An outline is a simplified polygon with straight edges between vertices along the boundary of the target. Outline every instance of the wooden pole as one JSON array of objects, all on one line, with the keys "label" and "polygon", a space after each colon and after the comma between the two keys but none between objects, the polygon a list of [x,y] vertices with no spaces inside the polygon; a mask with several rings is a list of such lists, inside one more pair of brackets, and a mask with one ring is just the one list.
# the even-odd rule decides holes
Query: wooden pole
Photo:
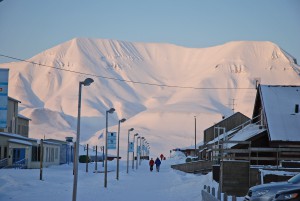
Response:
[{"label": "wooden pole", "polygon": [[88,168],[89,158],[88,152],[89,148],[89,146],[87,143],[87,147],[86,150],[87,148],[86,157],[86,172],[88,172]]},{"label": "wooden pole", "polygon": [[95,165],[95,172],[97,172],[97,160],[98,162],[97,153],[97,144],[96,147],[96,152]]},{"label": "wooden pole", "polygon": [[43,176],[43,139],[41,139],[40,144],[40,180],[42,180]]}]

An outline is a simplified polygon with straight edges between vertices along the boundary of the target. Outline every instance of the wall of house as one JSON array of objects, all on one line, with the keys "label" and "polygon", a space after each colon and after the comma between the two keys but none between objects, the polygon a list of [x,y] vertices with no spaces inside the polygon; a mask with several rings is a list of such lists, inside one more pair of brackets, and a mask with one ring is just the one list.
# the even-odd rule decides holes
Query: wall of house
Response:
[{"label": "wall of house", "polygon": [[[43,146],[43,167],[48,167],[52,165],[59,165],[60,163],[60,145],[52,144],[48,144],[44,143]],[[35,161],[30,160],[28,163],[28,168],[35,169],[41,168],[40,167],[40,160],[38,159],[39,160]],[[31,151],[32,153],[32,150]]]},{"label": "wall of house", "polygon": [[29,120],[18,117],[18,128],[16,133],[22,135],[20,136],[28,137],[29,133]]},{"label": "wall of house", "polygon": [[[246,122],[250,120],[248,117],[240,113],[235,113],[235,114],[225,119],[211,127],[205,130],[204,131],[204,143],[206,143],[212,140],[216,137],[217,137],[215,133],[215,127],[225,127],[225,130],[226,132]],[[220,134],[222,134],[221,132]]]},{"label": "wall of house", "polygon": [[13,100],[9,98],[8,101],[7,119],[7,128],[2,131],[10,133],[15,133],[17,132],[18,118],[18,102]]},{"label": "wall of house", "polygon": [[28,164],[29,160],[30,162],[31,154],[30,155],[31,146],[29,145],[27,145],[15,143],[8,142],[8,166],[14,165],[13,164],[13,150],[17,148],[24,148],[25,150],[25,164]]},{"label": "wall of house", "polygon": [[0,136],[0,160],[8,157],[8,147],[7,140],[6,140]]}]

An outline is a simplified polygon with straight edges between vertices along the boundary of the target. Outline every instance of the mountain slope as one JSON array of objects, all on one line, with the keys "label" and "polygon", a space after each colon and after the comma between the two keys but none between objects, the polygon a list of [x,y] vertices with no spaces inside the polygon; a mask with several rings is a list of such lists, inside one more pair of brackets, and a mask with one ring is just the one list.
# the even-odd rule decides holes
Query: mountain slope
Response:
[{"label": "mountain slope", "polygon": [[97,140],[98,135],[105,129],[105,111],[111,107],[116,108],[116,113],[109,116],[110,131],[117,131],[118,120],[124,117],[128,120],[121,125],[121,149],[126,150],[128,129],[134,127],[135,131],[146,137],[152,148],[152,153],[168,152],[171,148],[189,145],[194,142],[194,116],[197,115],[197,125],[198,141],[202,140],[202,131],[225,116],[232,114],[233,98],[235,111],[239,111],[250,117],[252,112],[256,90],[254,88],[257,79],[263,84],[300,85],[299,74],[294,70],[299,70],[299,66],[293,63],[290,56],[273,43],[269,42],[240,41],[227,43],[223,45],[207,48],[188,48],[167,44],[135,43],[113,40],[77,38],[47,50],[29,59],[37,64],[21,62],[2,64],[2,68],[6,67],[10,69],[9,95],[22,101],[20,113],[32,119],[30,126],[30,136],[38,138],[42,137],[64,139],[65,136],[75,136],[76,132],[77,107],[78,101],[78,83],[88,77],[92,77],[95,81],[91,86],[82,88],[81,135],[81,141],[99,145],[103,143],[103,139]]}]

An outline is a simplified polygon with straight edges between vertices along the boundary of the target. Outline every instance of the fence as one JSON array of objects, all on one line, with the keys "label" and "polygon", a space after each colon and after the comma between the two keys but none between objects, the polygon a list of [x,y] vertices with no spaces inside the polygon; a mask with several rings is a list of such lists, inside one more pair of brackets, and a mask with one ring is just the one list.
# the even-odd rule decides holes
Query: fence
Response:
[{"label": "fence", "polygon": [[[202,191],[201,190],[202,197],[202,201],[221,201],[219,200],[226,201],[237,201],[236,196],[229,196],[225,193],[220,194],[219,190],[216,194],[216,191],[214,187],[212,187],[204,185],[204,187]],[[222,196],[222,200],[221,198]]]},{"label": "fence", "polygon": [[188,173],[202,173],[204,174],[210,172],[212,169],[212,161],[194,161],[192,162],[186,163],[174,165],[171,165],[171,168],[182,171]]}]

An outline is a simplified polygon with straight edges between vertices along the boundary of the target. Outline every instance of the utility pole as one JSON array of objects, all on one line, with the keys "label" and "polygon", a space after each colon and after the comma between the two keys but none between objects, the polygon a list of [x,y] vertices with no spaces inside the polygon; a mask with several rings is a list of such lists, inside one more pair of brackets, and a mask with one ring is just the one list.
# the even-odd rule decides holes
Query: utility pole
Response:
[{"label": "utility pole", "polygon": [[194,153],[195,151],[194,155],[196,157],[197,156],[196,151],[197,150],[196,145],[196,116],[194,116],[195,124],[195,140],[194,147],[195,145],[194,150],[195,148]]},{"label": "utility pole", "polygon": [[43,139],[41,139],[40,142],[40,149],[39,154],[40,152],[40,159],[39,157],[40,161],[40,180],[42,180],[43,176]]}]

